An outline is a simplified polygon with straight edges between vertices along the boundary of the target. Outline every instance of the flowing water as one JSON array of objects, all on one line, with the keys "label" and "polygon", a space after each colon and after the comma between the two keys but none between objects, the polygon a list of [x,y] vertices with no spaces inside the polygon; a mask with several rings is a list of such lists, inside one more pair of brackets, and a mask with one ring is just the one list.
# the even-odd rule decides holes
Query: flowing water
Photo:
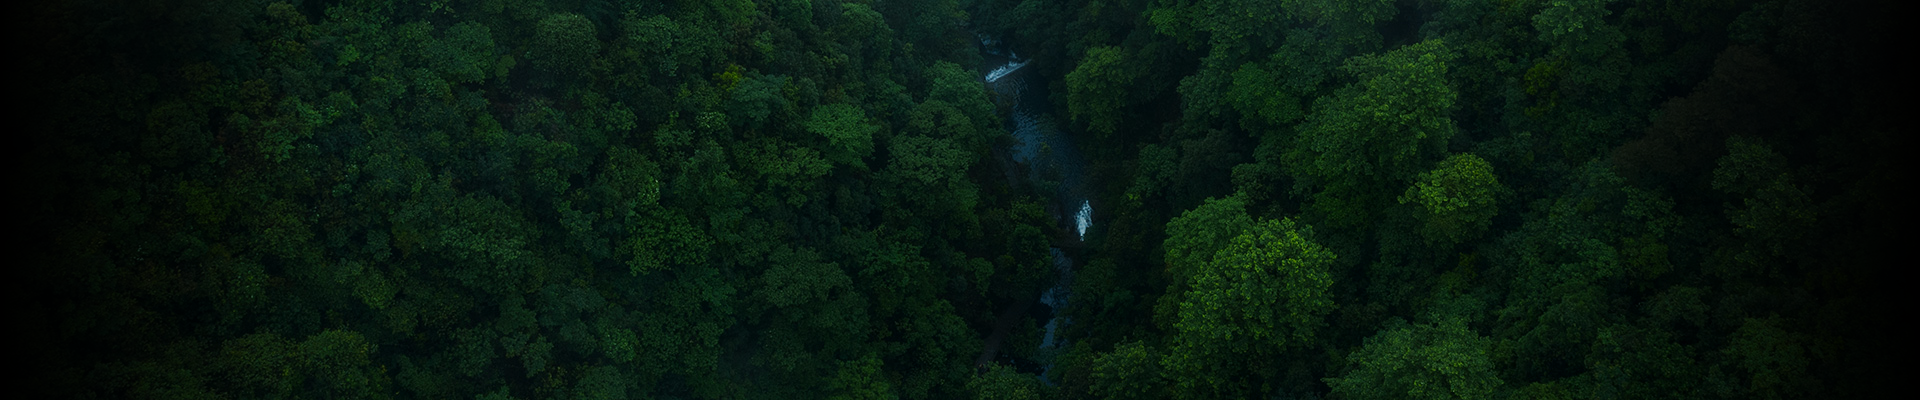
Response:
[{"label": "flowing water", "polygon": [[[1085,163],[1074,141],[1059,127],[1044,79],[1023,68],[1029,63],[1010,51],[1002,51],[999,42],[983,37],[981,42],[989,63],[998,67],[986,73],[984,79],[1001,100],[1010,104],[1008,115],[1002,116],[1007,128],[1017,141],[1010,150],[1012,161],[1031,167],[1029,176],[1008,178],[1026,180],[1045,194],[1052,195],[1055,202],[1047,208],[1061,228],[1083,240],[1093,221],[1093,210],[1085,192]],[[1044,355],[1050,350],[1064,348],[1068,343],[1060,335],[1070,319],[1060,314],[1069,302],[1074,262],[1068,253],[1054,247],[1051,251],[1058,276],[1057,284],[1042,293],[1040,302],[1050,308],[1040,347]],[[1041,378],[1045,383],[1045,371],[1053,366],[1049,360],[1043,367]]]}]

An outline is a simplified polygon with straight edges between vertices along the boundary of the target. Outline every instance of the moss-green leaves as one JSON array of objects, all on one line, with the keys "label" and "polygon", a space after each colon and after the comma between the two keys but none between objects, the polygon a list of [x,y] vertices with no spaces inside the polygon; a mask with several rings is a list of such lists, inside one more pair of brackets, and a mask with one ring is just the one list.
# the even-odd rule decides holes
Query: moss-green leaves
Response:
[{"label": "moss-green leaves", "polygon": [[594,24],[589,20],[577,14],[555,14],[542,19],[537,25],[531,49],[535,65],[552,73],[566,75],[583,73],[600,50],[600,42],[596,36]]},{"label": "moss-green leaves", "polygon": [[826,139],[828,146],[824,151],[828,158],[838,163],[864,167],[864,158],[873,151],[873,135],[879,128],[869,122],[864,111],[854,105],[840,103],[817,106],[803,124],[807,130]]},{"label": "moss-green leaves", "polygon": [[1311,345],[1316,339],[1316,332],[1324,323],[1321,318],[1335,307],[1328,290],[1334,282],[1329,272],[1336,255],[1313,241],[1310,228],[1285,219],[1261,221],[1233,238],[1229,244],[1215,253],[1194,275],[1190,289],[1181,298],[1172,348],[1163,362],[1169,375],[1173,377],[1182,398],[1209,398],[1240,397],[1264,391],[1263,382],[1282,373],[1277,360],[1285,351]]},{"label": "moss-green leaves", "polygon": [[1123,107],[1127,105],[1128,89],[1140,75],[1136,66],[1129,63],[1126,50],[1115,47],[1098,47],[1088,50],[1086,55],[1067,77],[1069,111],[1075,121],[1086,123],[1092,131],[1103,133],[1112,133],[1122,121]]},{"label": "moss-green leaves", "polygon": [[1410,326],[1398,321],[1387,329],[1367,339],[1361,348],[1347,356],[1350,371],[1341,377],[1325,379],[1338,398],[1358,400],[1371,399],[1473,400],[1493,398],[1503,383],[1494,369],[1492,341],[1469,330],[1461,320],[1449,319],[1438,323]]},{"label": "moss-green leaves", "polygon": [[1444,43],[1436,40],[1417,43],[1384,54],[1353,57],[1341,69],[1357,76],[1358,81],[1320,100],[1300,129],[1299,135],[1285,158],[1291,172],[1311,178],[1302,183],[1315,190],[1313,206],[1337,225],[1348,226],[1364,223],[1392,193],[1385,186],[1395,186],[1414,175],[1441,153],[1457,130],[1450,116],[1457,95],[1446,81],[1447,63],[1453,56]]},{"label": "moss-green leaves", "polygon": [[1438,163],[1433,170],[1420,174],[1413,186],[1398,198],[1401,204],[1413,203],[1419,207],[1419,217],[1424,223],[1422,232],[1429,241],[1452,244],[1474,239],[1484,232],[1497,212],[1497,196],[1505,190],[1487,162],[1472,154],[1458,154]]}]

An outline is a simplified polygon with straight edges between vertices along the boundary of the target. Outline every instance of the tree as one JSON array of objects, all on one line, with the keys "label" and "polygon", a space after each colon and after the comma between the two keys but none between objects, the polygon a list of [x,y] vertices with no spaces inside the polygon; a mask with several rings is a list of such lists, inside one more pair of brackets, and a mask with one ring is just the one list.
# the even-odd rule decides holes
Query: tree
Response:
[{"label": "tree", "polygon": [[859,359],[839,362],[837,373],[828,382],[829,387],[835,394],[829,397],[832,400],[890,400],[898,398],[884,375],[882,359],[871,355]]},{"label": "tree", "polygon": [[821,149],[829,159],[841,164],[851,165],[861,169],[867,167],[863,159],[873,151],[873,135],[880,129],[870,123],[863,110],[852,105],[841,103],[835,103],[816,107],[804,125],[808,131],[821,136],[827,141],[827,146]]},{"label": "tree", "polygon": [[1464,319],[1448,318],[1436,323],[1412,325],[1396,319],[1381,332],[1367,339],[1362,347],[1346,356],[1349,371],[1340,377],[1325,379],[1336,397],[1348,399],[1492,399],[1503,384],[1494,369],[1492,340],[1478,335],[1467,328]]},{"label": "tree", "polygon": [[1433,170],[1420,174],[1417,182],[1398,198],[1401,204],[1413,203],[1419,206],[1419,217],[1424,223],[1423,233],[1430,242],[1457,244],[1475,239],[1488,228],[1492,218],[1498,213],[1496,196],[1504,191],[1488,163],[1473,154],[1457,154],[1437,164]]},{"label": "tree", "polygon": [[1286,31],[1272,28],[1293,23],[1326,29],[1330,38],[1345,45],[1379,41],[1379,36],[1373,29],[1375,23],[1392,18],[1396,12],[1391,2],[1382,0],[1334,2],[1252,0],[1206,1],[1181,0],[1161,0],[1147,16],[1158,32],[1192,43],[1199,41],[1198,33],[1208,33],[1207,40],[1217,51],[1233,47],[1275,44]]},{"label": "tree", "polygon": [[1160,362],[1162,355],[1158,354],[1140,340],[1117,345],[1112,352],[1098,354],[1093,361],[1093,382],[1090,391],[1094,395],[1109,399],[1121,400],[1146,399],[1157,399],[1166,397]]},{"label": "tree", "polygon": [[1196,272],[1191,289],[1182,296],[1171,349],[1163,362],[1180,398],[1236,398],[1272,391],[1268,383],[1281,374],[1280,359],[1286,351],[1313,345],[1322,317],[1335,307],[1327,291],[1333,283],[1329,270],[1336,255],[1312,241],[1312,230],[1289,219],[1261,221],[1235,237]]},{"label": "tree", "polygon": [[329,397],[384,398],[390,393],[385,389],[386,379],[383,369],[375,366],[368,355],[376,350],[359,332],[335,330],[329,330],[311,336],[297,345],[301,370],[315,381],[310,385],[303,385],[303,390],[314,396]]},{"label": "tree", "polygon": [[1712,180],[1713,188],[1740,197],[1739,205],[1728,203],[1724,208],[1728,220],[1733,223],[1735,232],[1750,239],[1751,248],[1743,250],[1738,257],[1743,263],[1762,264],[1767,259],[1786,255],[1794,247],[1792,243],[1816,222],[1816,207],[1812,207],[1809,193],[1795,182],[1795,176],[1783,166],[1787,162],[1763,142],[1744,136],[1733,136],[1726,141],[1727,155],[1720,158]]},{"label": "tree", "polygon": [[1743,391],[1750,395],[1765,399],[1800,398],[1805,397],[1816,382],[1807,373],[1812,360],[1810,360],[1806,335],[1787,330],[1784,326],[1787,322],[1777,316],[1766,318],[1746,318],[1730,337],[1731,341],[1724,350],[1725,354],[1733,358],[1734,365],[1747,373],[1741,377],[1747,383]]},{"label": "tree", "polygon": [[584,73],[599,52],[600,42],[596,35],[594,24],[589,20],[577,14],[555,14],[540,20],[536,29],[531,48],[534,64],[552,73],[569,76]]},{"label": "tree", "polygon": [[495,43],[487,26],[472,22],[465,22],[453,26],[447,29],[442,38],[434,41],[427,49],[428,54],[435,71],[443,76],[447,81],[457,83],[473,83],[481,81],[493,74],[496,59],[495,54]]},{"label": "tree", "polygon": [[925,103],[942,102],[949,105],[965,115],[971,123],[969,131],[979,135],[997,131],[993,122],[998,121],[993,103],[989,101],[987,89],[977,76],[969,72],[958,64],[946,61],[937,61],[926,70],[926,78],[929,84]]},{"label": "tree", "polygon": [[994,365],[986,372],[975,377],[968,382],[968,388],[975,393],[974,398],[978,400],[1037,400],[1042,398],[1042,391],[1037,377],[1014,371],[1012,367],[1003,365]]},{"label": "tree", "polygon": [[763,285],[762,296],[775,307],[787,307],[827,300],[830,290],[838,288],[847,288],[851,282],[838,265],[834,263],[819,261],[819,253],[807,248],[793,249],[783,247],[770,255],[769,261],[776,263],[762,275],[761,280]]},{"label": "tree", "polygon": [[932,222],[943,221],[952,218],[965,219],[966,212],[974,207],[978,198],[978,190],[965,177],[965,168],[976,159],[973,155],[956,145],[953,138],[937,138],[918,135],[899,135],[892,138],[888,151],[891,157],[886,167],[881,170],[878,179],[893,185],[882,189],[887,199],[900,202],[903,207],[896,210],[923,217],[939,217]]},{"label": "tree", "polygon": [[765,127],[777,117],[781,117],[790,112],[792,104],[782,93],[790,84],[790,78],[778,75],[752,74],[749,78],[741,80],[729,89],[730,95],[727,112],[733,124],[758,129]]},{"label": "tree", "polygon": [[1169,221],[1166,226],[1166,239],[1163,244],[1167,269],[1172,282],[1183,287],[1223,249],[1244,232],[1255,225],[1255,221],[1246,214],[1246,198],[1239,196],[1216,199],[1208,199],[1200,206],[1185,212]]},{"label": "tree", "polygon": [[1586,356],[1587,373],[1564,381],[1575,385],[1567,385],[1592,397],[1689,399],[1709,396],[1715,383],[1701,384],[1714,381],[1711,372],[1696,362],[1695,349],[1678,343],[1669,331],[1655,327],[1643,327],[1620,324],[1603,328],[1599,331]]},{"label": "tree", "polygon": [[290,396],[299,383],[297,378],[288,374],[296,365],[298,352],[295,344],[277,335],[269,333],[257,333],[228,340],[221,347],[218,367],[223,370],[237,394],[265,398]]},{"label": "tree", "polygon": [[1108,46],[1090,49],[1073,70],[1066,75],[1069,111],[1075,121],[1086,123],[1091,131],[1103,134],[1114,133],[1122,121],[1123,108],[1130,105],[1128,89],[1140,75],[1135,64],[1127,61],[1128,55],[1124,49]]},{"label": "tree", "polygon": [[1493,268],[1509,279],[1503,305],[1494,307],[1498,322],[1492,333],[1517,360],[1509,375],[1530,380],[1541,377],[1575,375],[1583,369],[1584,359],[1576,356],[1587,353],[1603,328],[1625,319],[1621,309],[1608,302],[1617,295],[1612,289],[1628,278],[1653,279],[1666,271],[1666,259],[1659,249],[1679,222],[1673,212],[1673,201],[1629,185],[1602,163],[1596,162],[1583,166],[1576,178],[1569,177],[1567,190],[1551,200],[1538,201],[1522,226],[1500,238],[1490,250]]},{"label": "tree", "polygon": [[625,376],[617,367],[604,365],[587,369],[575,384],[573,390],[573,398],[591,400],[623,400],[627,398],[628,385],[630,378]]},{"label": "tree", "polygon": [[1538,39],[1553,47],[1552,54],[1560,58],[1556,61],[1567,67],[1564,86],[1575,90],[1575,94],[1589,93],[1588,91],[1610,91],[1621,84],[1628,66],[1625,52],[1619,48],[1626,39],[1618,26],[1604,20],[1611,12],[1607,6],[1616,0],[1553,0],[1532,18],[1533,26],[1539,33]]},{"label": "tree", "polygon": [[522,288],[527,270],[538,262],[534,253],[526,247],[538,239],[528,235],[537,232],[524,228],[530,224],[512,211],[513,207],[494,197],[481,195],[454,196],[445,181],[429,186],[424,197],[400,212],[395,221],[396,239],[405,242],[418,242],[423,250],[431,251],[448,261],[449,274],[466,286],[491,293],[508,293]]},{"label": "tree", "polygon": [[892,53],[897,37],[882,15],[865,3],[840,3],[841,11],[841,22],[828,29],[830,35],[849,49],[851,54],[867,57],[877,62],[886,58]]},{"label": "tree", "polygon": [[637,19],[637,15],[630,15],[621,21],[621,31],[626,35],[626,39],[636,53],[642,54],[642,58],[655,66],[657,71],[674,76],[679,70],[678,59],[680,49],[675,46],[686,40],[679,24],[665,15],[654,15]]},{"label": "tree", "polygon": [[1352,58],[1341,68],[1360,80],[1318,101],[1313,114],[1303,123],[1298,137],[1285,159],[1290,171],[1306,178],[1302,183],[1313,190],[1313,207],[1338,226],[1352,226],[1367,221],[1388,195],[1383,185],[1404,183],[1445,150],[1456,129],[1449,117],[1456,95],[1446,81],[1447,64],[1454,57],[1442,41],[1425,41],[1386,53]]},{"label": "tree", "polygon": [[[1298,88],[1289,88],[1285,79],[1290,77],[1286,70],[1272,66],[1264,66],[1259,63],[1246,63],[1232,73],[1232,87],[1227,94],[1232,104],[1248,123],[1242,123],[1251,129],[1255,127],[1281,127],[1300,119],[1305,113],[1297,96]],[[1277,53],[1274,57],[1276,62],[1293,61],[1284,59]]]}]

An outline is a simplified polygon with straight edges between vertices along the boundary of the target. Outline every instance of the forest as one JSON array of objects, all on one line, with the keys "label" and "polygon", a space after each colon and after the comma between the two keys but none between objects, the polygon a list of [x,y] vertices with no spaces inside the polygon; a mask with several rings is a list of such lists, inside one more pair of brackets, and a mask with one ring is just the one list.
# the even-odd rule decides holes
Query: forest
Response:
[{"label": "forest", "polygon": [[1904,155],[1912,77],[1893,1],[1717,0],[53,0],[14,5],[18,139],[11,145],[20,209],[12,280],[23,397],[97,399],[1803,399],[1892,397],[1907,347],[1899,337],[1897,266],[1910,209],[1894,193],[1909,177]]}]

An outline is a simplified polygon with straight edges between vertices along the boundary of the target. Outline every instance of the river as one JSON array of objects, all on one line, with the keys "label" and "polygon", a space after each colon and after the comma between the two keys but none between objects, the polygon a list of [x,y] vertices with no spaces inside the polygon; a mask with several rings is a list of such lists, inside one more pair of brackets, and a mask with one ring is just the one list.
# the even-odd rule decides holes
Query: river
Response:
[{"label": "river", "polygon": [[[1075,142],[1060,126],[1046,88],[1046,80],[1027,67],[1029,61],[1002,47],[999,42],[982,38],[982,47],[987,64],[997,66],[983,75],[987,85],[1003,104],[1005,127],[1016,140],[1008,152],[1012,161],[1029,167],[1027,176],[1008,176],[1013,180],[1024,180],[1034,186],[1043,195],[1051,195],[1054,200],[1046,207],[1060,229],[1073,236],[1074,243],[1083,239],[1092,225],[1094,211],[1085,192],[1086,164]],[[1068,341],[1062,336],[1071,319],[1061,314],[1070,300],[1075,261],[1066,250],[1056,247],[1050,250],[1058,276],[1057,283],[1040,294],[1039,303],[1047,307],[1039,353],[1048,354],[1065,347]],[[1048,384],[1045,372],[1054,367],[1050,357],[1042,357],[1040,380]]]}]

